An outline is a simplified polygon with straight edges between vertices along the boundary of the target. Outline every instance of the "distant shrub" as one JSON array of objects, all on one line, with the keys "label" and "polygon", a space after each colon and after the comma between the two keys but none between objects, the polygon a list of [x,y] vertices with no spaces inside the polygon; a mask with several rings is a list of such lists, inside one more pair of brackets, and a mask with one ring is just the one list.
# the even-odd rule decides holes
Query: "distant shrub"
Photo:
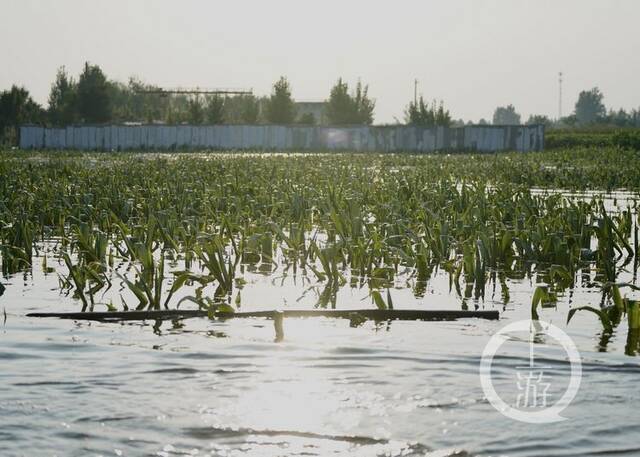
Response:
[{"label": "distant shrub", "polygon": [[556,130],[548,130],[545,139],[545,149],[562,149],[578,147],[591,147],[602,148],[615,146],[627,149],[631,149],[640,150],[640,129],[628,129],[624,130]]},{"label": "distant shrub", "polygon": [[640,150],[640,130],[627,130],[623,131],[619,131],[612,135],[612,141],[613,145],[628,149]]},{"label": "distant shrub", "polygon": [[559,131],[557,132],[551,131],[545,135],[545,149],[562,149],[578,147],[607,147],[612,145],[612,134],[608,133],[579,132],[575,131]]}]

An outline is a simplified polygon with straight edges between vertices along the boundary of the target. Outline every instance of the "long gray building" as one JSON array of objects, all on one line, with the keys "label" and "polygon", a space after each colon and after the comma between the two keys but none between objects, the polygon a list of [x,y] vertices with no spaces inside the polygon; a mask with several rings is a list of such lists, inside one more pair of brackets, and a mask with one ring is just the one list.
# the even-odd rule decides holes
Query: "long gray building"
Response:
[{"label": "long gray building", "polygon": [[196,149],[283,150],[301,151],[308,150],[337,150],[391,152],[427,152],[447,150],[489,151],[538,151],[544,148],[544,125],[512,126],[475,125],[455,128],[436,127],[426,128],[407,126],[365,126],[343,127],[316,126],[242,125],[213,125],[209,126],[175,125],[133,125],[69,126],[65,128],[50,128],[26,124],[20,128],[20,149],[30,149],[111,151]]}]

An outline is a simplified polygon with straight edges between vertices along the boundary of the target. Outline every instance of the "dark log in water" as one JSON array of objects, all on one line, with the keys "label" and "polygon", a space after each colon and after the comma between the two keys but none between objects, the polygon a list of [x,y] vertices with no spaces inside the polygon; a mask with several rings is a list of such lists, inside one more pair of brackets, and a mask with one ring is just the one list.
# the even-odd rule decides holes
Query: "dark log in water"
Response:
[{"label": "dark log in water", "polygon": [[[449,321],[464,318],[479,318],[493,320],[499,319],[499,312],[495,310],[479,311],[455,310],[391,310],[369,309],[345,310],[315,310],[256,311],[250,312],[216,312],[214,317],[219,319],[242,318],[272,318],[279,316],[287,318],[324,317],[349,319],[360,318],[380,321],[397,320]],[[71,319],[75,320],[112,321],[147,320],[161,320],[180,319],[209,316],[208,311],[198,310],[151,310],[149,311],[98,312],[44,313],[31,313],[26,315],[30,317]]]}]

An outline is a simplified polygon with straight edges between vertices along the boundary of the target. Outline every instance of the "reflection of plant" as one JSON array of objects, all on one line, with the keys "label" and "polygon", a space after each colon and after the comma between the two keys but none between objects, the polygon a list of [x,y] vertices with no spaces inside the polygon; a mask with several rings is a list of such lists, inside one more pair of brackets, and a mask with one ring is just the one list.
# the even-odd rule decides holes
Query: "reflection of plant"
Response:
[{"label": "reflection of plant", "polygon": [[555,307],[557,302],[557,298],[554,293],[549,291],[547,286],[538,286],[535,290],[533,295],[531,307],[531,315],[532,320],[539,320],[538,307],[539,306],[543,308],[550,307]]},{"label": "reflection of plant", "polygon": [[640,301],[628,300],[627,305],[628,325],[629,327],[627,341],[625,348],[625,353],[628,355],[635,355],[640,353]]},{"label": "reflection of plant", "polygon": [[106,255],[109,244],[109,240],[105,233],[98,230],[92,230],[88,224],[84,223],[80,223],[80,225],[75,225],[71,228],[70,233],[73,243],[77,249],[78,257],[87,263],[91,263],[95,262],[102,264],[106,264]]},{"label": "reflection of plant", "polygon": [[[322,249],[321,250],[313,240],[309,249],[310,254],[308,266],[314,273],[319,281],[326,282],[322,292],[319,296],[318,302],[318,306],[323,307],[327,307],[329,303],[335,308],[337,293],[340,287],[346,283],[346,281],[338,266],[339,254],[337,247],[333,246]],[[322,271],[313,265],[316,259],[319,261]]]},{"label": "reflection of plant", "polygon": [[393,309],[393,302],[390,294],[390,290],[387,288],[387,299],[386,304],[379,290],[371,290],[371,296],[375,305],[380,309]]},{"label": "reflection of plant", "polygon": [[310,250],[311,254],[310,259],[312,261],[319,260],[322,270],[318,269],[309,263],[309,267],[320,281],[327,281],[331,284],[344,284],[345,280],[339,269],[338,264],[339,257],[338,254],[338,250],[335,246],[322,249],[320,249],[316,243],[312,242],[310,246]]},{"label": "reflection of plant", "polygon": [[233,290],[233,282],[235,275],[235,270],[236,264],[232,262],[231,257],[226,254],[224,246],[220,238],[216,237],[196,249],[196,254],[209,274],[210,279],[217,281],[218,285],[215,292],[215,297],[220,298],[231,295]]},{"label": "reflection of plant", "polygon": [[99,262],[87,262],[81,258],[78,263],[74,264],[69,256],[66,252],[61,254],[69,272],[68,276],[59,276],[62,289],[63,288],[69,289],[74,288],[74,296],[82,301],[82,311],[93,310],[95,304],[94,299],[95,294],[107,285],[110,287],[111,283],[104,273],[104,265]]},{"label": "reflection of plant", "polygon": [[209,316],[211,319],[215,318],[215,312],[235,312],[234,308],[228,304],[221,302],[219,299],[203,296],[202,288],[197,288],[195,296],[186,296],[182,298],[178,304],[178,306],[185,301],[190,301],[198,305],[199,309],[208,311]]},{"label": "reflection of plant", "polygon": [[601,309],[589,306],[584,306],[570,309],[566,323],[568,324],[577,311],[588,311],[597,315],[603,327],[603,333],[601,341],[601,347],[605,348],[614,330],[619,324],[624,313],[627,315],[628,327],[627,343],[625,351],[628,355],[633,355],[640,351],[640,302],[621,296],[620,288],[629,288],[638,291],[640,287],[627,283],[607,283],[602,286],[605,294],[609,293],[612,298],[613,306],[609,306]]},{"label": "reflection of plant", "polygon": [[596,314],[599,318],[605,332],[610,333],[613,331],[613,326],[609,316],[606,311],[589,306],[580,306],[582,307],[573,308],[569,310],[567,321],[567,325],[569,323],[573,316],[577,311],[588,311]]},{"label": "reflection of plant", "polygon": [[[162,301],[162,288],[165,277],[164,272],[164,257],[163,253],[157,261],[153,258],[153,254],[149,251],[143,252],[138,251],[138,257],[140,268],[133,263],[131,267],[135,273],[135,279],[131,280],[118,272],[118,276],[129,289],[136,297],[139,303],[136,309],[160,309]],[[164,303],[166,309],[168,302],[175,291],[172,289]]]},{"label": "reflection of plant", "polygon": [[427,285],[445,271],[450,290],[464,307],[481,307],[486,294],[504,306],[511,301],[510,283],[530,281],[541,288],[533,291],[532,316],[541,315],[568,291],[570,303],[578,281],[588,287],[603,286],[602,309],[614,330],[626,313],[633,316],[632,305],[625,304],[618,288],[603,285],[617,282],[622,270],[639,266],[637,205],[630,201],[626,207],[607,200],[606,212],[600,196],[576,196],[531,188],[602,189],[623,188],[640,189],[640,164],[634,152],[604,148],[598,151],[568,150],[537,154],[464,155],[436,156],[356,154],[297,156],[196,155],[154,158],[125,154],[86,156],[75,153],[29,157],[9,152],[0,156],[0,254],[5,276],[29,268],[44,242],[43,270],[48,272],[56,260],[69,271],[61,274],[60,287],[73,290],[83,309],[89,310],[113,277],[119,277],[134,307],[155,309],[172,306],[186,295],[201,308],[209,309],[233,303],[239,307],[237,285],[245,271],[269,275],[278,270],[283,283],[292,278],[317,293],[317,306],[338,306],[344,286],[361,290],[374,307],[390,307],[389,292],[394,287],[409,287],[417,299],[427,297]]},{"label": "reflection of plant", "polygon": [[30,267],[32,262],[33,238],[33,225],[22,213],[13,223],[6,224],[0,219],[0,256],[2,259],[2,274],[6,276]]},{"label": "reflection of plant", "polygon": [[616,265],[618,257],[623,255],[623,248],[631,259],[634,255],[634,251],[628,243],[625,234],[621,231],[625,229],[617,225],[614,222],[607,214],[603,206],[602,209],[602,219],[598,221],[595,231],[598,240],[597,261],[598,265],[604,273],[604,280],[610,282],[615,282],[617,276]]}]

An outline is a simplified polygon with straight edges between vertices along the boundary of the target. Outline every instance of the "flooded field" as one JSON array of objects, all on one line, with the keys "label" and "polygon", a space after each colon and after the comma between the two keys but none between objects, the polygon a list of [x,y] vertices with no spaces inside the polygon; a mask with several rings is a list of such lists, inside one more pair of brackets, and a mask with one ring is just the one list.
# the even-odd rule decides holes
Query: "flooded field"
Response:
[{"label": "flooded field", "polygon": [[[638,154],[620,151],[578,150],[569,166],[569,153],[436,156],[336,154],[206,154],[8,155],[0,160],[1,284],[0,345],[0,455],[130,455],[293,456],[302,455],[421,456],[638,455],[640,449],[632,438],[639,345],[636,324],[638,221]],[[582,387],[560,423],[537,425],[516,422],[498,413],[485,398],[478,375],[482,351],[491,336],[507,323],[536,317],[564,329],[582,354]],[[271,320],[251,319],[108,323],[28,318],[26,313],[176,309],[208,310],[345,309],[499,310],[500,320],[463,319],[452,322],[357,322],[326,318],[284,319],[284,340],[275,344]],[[510,366],[529,363],[529,341],[514,338],[504,345],[502,356],[493,361],[497,385],[508,387]],[[551,341],[541,341],[549,368],[556,373],[567,368],[566,355]]]}]

